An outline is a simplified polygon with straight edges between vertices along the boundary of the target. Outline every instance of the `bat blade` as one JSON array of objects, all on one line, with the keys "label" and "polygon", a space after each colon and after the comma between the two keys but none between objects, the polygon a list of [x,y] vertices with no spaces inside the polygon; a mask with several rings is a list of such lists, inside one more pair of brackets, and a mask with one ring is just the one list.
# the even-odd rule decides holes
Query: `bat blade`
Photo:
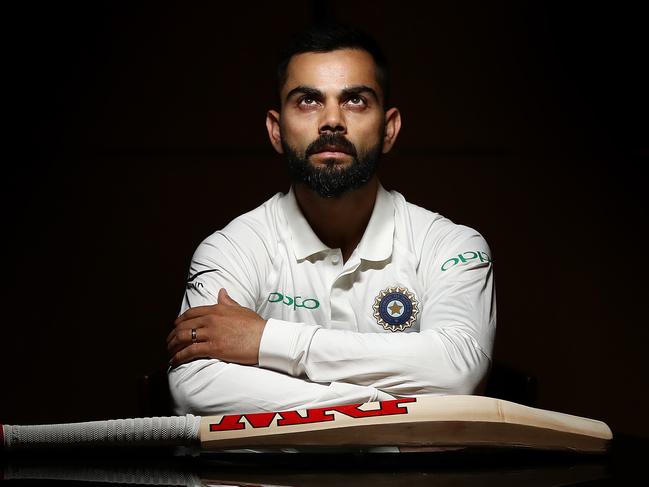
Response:
[{"label": "bat blade", "polygon": [[264,447],[272,448],[295,447],[361,447],[400,446],[404,448],[507,447],[588,452],[606,452],[612,437],[611,429],[603,422],[556,412],[528,407],[507,401],[479,396],[438,396],[418,398],[407,398],[371,403],[293,411],[204,417],[201,421],[200,439],[203,450]]}]

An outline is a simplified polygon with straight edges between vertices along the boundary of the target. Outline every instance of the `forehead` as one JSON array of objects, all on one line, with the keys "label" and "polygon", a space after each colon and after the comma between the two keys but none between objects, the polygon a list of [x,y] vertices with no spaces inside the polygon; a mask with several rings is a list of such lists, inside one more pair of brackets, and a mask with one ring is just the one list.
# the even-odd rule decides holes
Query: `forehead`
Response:
[{"label": "forehead", "polygon": [[292,57],[288,65],[286,81],[282,89],[282,97],[296,86],[308,86],[319,89],[324,92],[337,91],[346,87],[358,85],[366,85],[374,88],[376,92],[381,92],[377,81],[375,64],[372,57],[368,52],[358,49],[342,49],[324,53],[318,53],[312,52],[299,54]]}]

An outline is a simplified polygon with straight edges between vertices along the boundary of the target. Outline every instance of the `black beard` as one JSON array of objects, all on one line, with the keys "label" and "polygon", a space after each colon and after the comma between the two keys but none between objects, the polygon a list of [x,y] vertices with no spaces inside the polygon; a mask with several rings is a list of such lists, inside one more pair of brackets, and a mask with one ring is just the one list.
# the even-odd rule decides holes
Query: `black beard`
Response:
[{"label": "black beard", "polygon": [[[341,134],[335,133],[322,135],[308,146],[304,155],[300,154],[282,139],[281,143],[288,161],[289,172],[292,180],[296,183],[303,183],[324,198],[336,198],[349,191],[360,188],[370,180],[377,170],[382,147],[383,136],[379,137],[380,142],[365,152],[358,155],[355,146]],[[333,160],[327,160],[323,167],[317,167],[308,161],[309,156],[315,153],[324,145],[336,145],[345,149],[352,158],[352,163],[346,167],[342,167]]]}]

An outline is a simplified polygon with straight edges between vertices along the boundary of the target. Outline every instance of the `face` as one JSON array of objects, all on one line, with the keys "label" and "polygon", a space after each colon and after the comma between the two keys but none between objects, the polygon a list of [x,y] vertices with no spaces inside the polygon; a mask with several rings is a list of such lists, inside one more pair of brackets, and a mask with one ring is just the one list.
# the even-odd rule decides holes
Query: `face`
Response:
[{"label": "face", "polygon": [[292,176],[296,182],[303,183],[324,197],[334,197],[359,187],[368,182],[375,173],[380,154],[390,150],[400,127],[399,113],[396,109],[385,111],[382,102],[382,93],[376,79],[374,62],[370,54],[364,51],[355,49],[343,49],[326,53],[305,53],[294,56],[288,65],[286,82],[280,93],[282,102],[281,113],[270,111],[267,116],[267,125],[271,141],[278,152],[286,154]]}]

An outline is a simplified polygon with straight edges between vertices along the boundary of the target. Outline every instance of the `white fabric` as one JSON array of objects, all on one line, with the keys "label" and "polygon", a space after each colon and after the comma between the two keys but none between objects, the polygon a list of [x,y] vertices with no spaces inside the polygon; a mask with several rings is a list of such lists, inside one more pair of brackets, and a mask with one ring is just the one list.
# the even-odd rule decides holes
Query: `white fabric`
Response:
[{"label": "white fabric", "polygon": [[[203,241],[194,254],[181,313],[190,307],[216,303],[219,288],[225,288],[233,299],[268,319],[261,341],[258,368],[210,360],[198,360],[170,370],[169,380],[177,414],[222,414],[284,410],[391,399],[395,397],[440,394],[473,394],[488,371],[496,325],[495,292],[491,253],[483,237],[473,229],[455,224],[442,216],[406,202],[400,193],[379,188],[371,218],[360,244],[344,264],[340,249],[330,249],[317,238],[300,210],[292,190],[287,194],[277,194],[258,208],[238,218]],[[419,311],[412,326],[402,331],[385,330],[372,309],[382,291],[398,288],[402,294],[406,289]]]}]

